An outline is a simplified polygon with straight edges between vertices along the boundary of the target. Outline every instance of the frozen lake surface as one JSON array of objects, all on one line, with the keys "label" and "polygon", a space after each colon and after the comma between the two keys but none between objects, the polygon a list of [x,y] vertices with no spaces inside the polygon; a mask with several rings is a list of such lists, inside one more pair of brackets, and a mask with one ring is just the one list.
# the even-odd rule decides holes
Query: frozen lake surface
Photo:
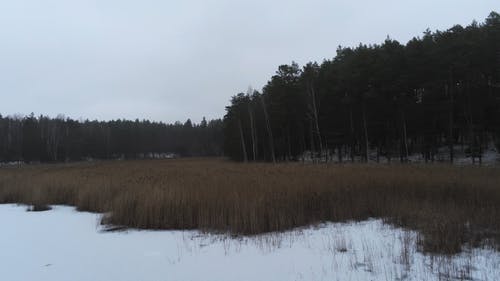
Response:
[{"label": "frozen lake surface", "polygon": [[198,280],[239,280],[400,280],[500,280],[500,253],[486,249],[473,249],[452,257],[440,257],[424,255],[416,251],[416,233],[390,227],[377,220],[346,224],[332,223],[291,231],[281,234],[268,234],[250,238],[230,238],[220,235],[209,235],[194,231],[146,231],[104,232],[99,224],[100,215],[77,212],[71,207],[55,206],[53,210],[39,213],[26,212],[26,206],[0,205],[0,275],[2,280],[11,281],[40,280],[45,281],[89,280],[146,281],[177,280],[181,281]]}]

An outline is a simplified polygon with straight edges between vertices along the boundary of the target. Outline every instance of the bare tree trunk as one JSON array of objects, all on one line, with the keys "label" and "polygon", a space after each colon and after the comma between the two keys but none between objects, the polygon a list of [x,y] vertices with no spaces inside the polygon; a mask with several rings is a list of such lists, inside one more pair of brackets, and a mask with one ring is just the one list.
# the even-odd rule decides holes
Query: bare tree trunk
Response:
[{"label": "bare tree trunk", "polygon": [[249,162],[248,161],[247,155],[245,142],[244,139],[243,131],[241,121],[239,118],[238,122],[240,134],[242,148],[243,158],[245,163]]},{"label": "bare tree trunk", "polygon": [[325,154],[324,152],[325,156],[325,163],[328,163],[329,157],[328,143],[329,142],[325,141],[325,150],[324,148]]},{"label": "bare tree trunk", "polygon": [[47,125],[47,135],[46,139],[47,139],[46,143],[47,145],[47,151],[50,156],[51,160],[56,161],[58,160],[57,154],[59,143],[59,139],[57,121],[50,121]]},{"label": "bare tree trunk", "polygon": [[450,163],[454,163],[454,158],[453,137],[453,110],[454,106],[453,93],[453,80],[452,71],[450,68],[450,80],[451,88],[447,85],[445,89],[445,90],[449,96],[450,100],[449,101],[449,127],[448,138],[448,142],[450,157]]},{"label": "bare tree trunk", "polygon": [[467,113],[464,112],[464,116],[466,117],[466,121],[468,125],[469,133],[469,146],[471,157],[472,163],[475,164],[476,141],[474,133],[473,119],[472,110],[470,104],[471,102],[469,96],[467,95],[469,99],[468,102]]},{"label": "bare tree trunk", "polygon": [[109,159],[110,159],[110,129],[107,125],[105,129],[106,131],[105,135],[106,149],[106,158]]},{"label": "bare tree trunk", "polygon": [[268,134],[269,144],[271,152],[271,158],[273,163],[276,163],[275,150],[274,146],[274,142],[271,125],[270,124],[269,118],[266,105],[264,99],[263,95],[261,95],[261,101],[264,113],[264,115],[266,122],[266,127]]},{"label": "bare tree trunk", "polygon": [[482,165],[482,153],[483,155],[482,146],[482,137],[480,136],[478,141],[479,145],[479,165]]},{"label": "bare tree trunk", "polygon": [[405,162],[408,162],[409,154],[407,139],[407,135],[406,120],[404,111],[402,112],[403,130],[403,138],[404,142],[405,156]]},{"label": "bare tree trunk", "polygon": [[313,159],[311,159],[314,163],[316,160],[315,149],[314,138],[314,134],[313,129],[312,120],[310,120],[310,142],[311,158]]},{"label": "bare tree trunk", "polygon": [[310,88],[311,102],[314,120],[314,122],[315,130],[318,141],[320,155],[322,154],[323,150],[323,148],[321,134],[319,126],[318,113],[317,103],[316,100],[315,93],[313,85],[311,85]]},{"label": "bare tree trunk", "polygon": [[339,144],[337,149],[338,151],[338,159],[339,163],[342,163],[342,152],[343,154],[342,150],[342,146],[340,145]]},{"label": "bare tree trunk", "polygon": [[69,160],[69,149],[70,151],[69,142],[69,128],[67,122],[65,125],[65,135],[66,139],[65,156],[65,162],[68,162]]},{"label": "bare tree trunk", "polygon": [[287,140],[287,146],[288,150],[287,157],[287,161],[291,161],[292,158],[291,145],[290,131],[288,127],[287,128],[286,132]]},{"label": "bare tree trunk", "polygon": [[364,104],[363,107],[363,125],[365,141],[365,162],[368,162],[369,156],[369,144],[367,127],[366,116],[366,108]]},{"label": "bare tree trunk", "polygon": [[353,113],[352,107],[351,105],[350,114],[350,121],[351,137],[350,154],[351,162],[354,162],[354,145],[355,143],[354,138],[355,140],[354,134],[354,130]]},{"label": "bare tree trunk", "polygon": [[249,105],[248,109],[250,121],[251,138],[252,142],[252,149],[253,161],[256,161],[257,159],[257,150],[256,137],[254,120],[253,113],[250,106]]},{"label": "bare tree trunk", "polygon": [[300,134],[302,138],[301,139],[301,149],[302,153],[301,156],[301,160],[304,164],[305,160],[305,151],[307,151],[307,148],[305,134],[304,130],[302,128],[302,133]]}]

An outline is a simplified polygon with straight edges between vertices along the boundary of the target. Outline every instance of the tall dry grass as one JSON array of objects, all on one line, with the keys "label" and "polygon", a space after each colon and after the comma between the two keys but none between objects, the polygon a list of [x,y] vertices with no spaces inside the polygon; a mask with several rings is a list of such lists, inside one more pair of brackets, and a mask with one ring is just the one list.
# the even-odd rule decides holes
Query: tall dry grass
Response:
[{"label": "tall dry grass", "polygon": [[107,213],[103,223],[136,228],[159,229],[196,229],[237,234],[255,234],[273,231],[279,231],[324,221],[362,220],[371,217],[381,217],[394,224],[418,230],[421,234],[421,245],[424,251],[447,253],[458,253],[464,244],[476,245],[486,242],[500,246],[500,169],[491,167],[460,167],[429,165],[319,165],[294,163],[288,164],[241,164],[215,159],[113,161],[107,162],[26,166],[0,169],[0,203],[21,203],[39,206],[51,204],[64,204],[77,206],[78,210]]}]

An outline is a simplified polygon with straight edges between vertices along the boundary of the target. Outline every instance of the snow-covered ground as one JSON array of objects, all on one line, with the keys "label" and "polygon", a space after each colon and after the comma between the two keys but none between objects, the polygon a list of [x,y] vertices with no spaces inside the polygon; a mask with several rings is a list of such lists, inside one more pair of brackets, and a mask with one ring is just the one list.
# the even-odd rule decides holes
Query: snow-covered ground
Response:
[{"label": "snow-covered ground", "polygon": [[[470,154],[466,153],[466,146],[456,145],[454,147],[454,159],[453,164],[461,166],[472,165],[495,166],[500,165],[500,154],[494,144],[490,143],[484,150],[480,162],[478,157],[472,158]],[[329,151],[332,153],[328,155],[328,159],[324,153],[321,157],[316,156],[314,158],[312,151],[306,151],[299,157],[299,161],[312,162],[316,161],[319,162],[326,162],[327,158],[329,163],[338,163],[339,161],[337,151]],[[449,146],[444,146],[439,148],[434,158],[435,163],[449,163],[450,156],[449,155]],[[388,159],[384,156],[379,155],[377,159],[377,151],[374,149],[370,149],[368,157],[370,163],[378,163],[385,164],[389,163]],[[410,154],[408,158],[408,163],[425,163],[425,157],[421,154]],[[342,158],[343,163],[350,163],[351,160],[349,154],[343,153]],[[356,155],[354,158],[355,163],[364,162],[363,155]],[[391,163],[400,163],[399,155],[393,155],[391,159]]]},{"label": "snow-covered ground", "polygon": [[231,238],[221,235],[209,235],[194,231],[146,231],[104,232],[99,223],[100,215],[77,212],[72,208],[56,206],[53,210],[39,213],[26,212],[26,206],[0,205],[0,279],[8,281],[43,280],[52,281],[65,280],[115,280],[119,281],[204,280],[260,280],[465,280],[500,280],[500,253],[486,249],[473,249],[452,257],[440,257],[424,255],[416,251],[416,233],[384,225],[379,219],[356,223],[331,223],[295,230],[280,234],[268,234],[250,238]]}]

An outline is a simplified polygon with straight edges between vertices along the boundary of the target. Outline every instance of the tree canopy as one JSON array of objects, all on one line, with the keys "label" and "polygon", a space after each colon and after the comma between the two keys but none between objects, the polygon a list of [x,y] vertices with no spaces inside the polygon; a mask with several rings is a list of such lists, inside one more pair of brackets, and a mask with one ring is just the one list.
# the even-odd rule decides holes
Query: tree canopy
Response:
[{"label": "tree canopy", "polygon": [[262,90],[238,94],[233,97],[224,117],[224,146],[225,154],[235,160],[248,161],[275,161],[298,160],[307,150],[319,157],[336,155],[342,162],[342,157],[368,159],[370,151],[377,151],[376,157],[398,158],[405,162],[409,154],[420,153],[428,160],[433,160],[439,148],[444,146],[450,148],[449,160],[453,160],[453,145],[462,144],[470,154],[480,155],[485,146],[500,137],[500,15],[493,11],[482,24],[475,22],[465,27],[456,25],[445,31],[425,31],[421,37],[415,37],[404,45],[388,37],[383,43],[371,45],[360,44],[356,47],[338,47],[336,56],[321,63],[311,62],[302,67],[293,62],[289,65],[281,65]]},{"label": "tree canopy", "polygon": [[56,118],[51,118],[44,116],[36,117],[32,114],[24,117],[0,117],[0,161],[48,162],[65,161],[76,161],[86,159],[148,158],[163,157],[167,154],[179,156],[222,156],[222,120],[218,119],[209,121],[204,118],[200,124],[194,124],[188,119],[183,125],[179,122],[169,124],[144,120],[82,121],[78,121],[60,116]]}]

